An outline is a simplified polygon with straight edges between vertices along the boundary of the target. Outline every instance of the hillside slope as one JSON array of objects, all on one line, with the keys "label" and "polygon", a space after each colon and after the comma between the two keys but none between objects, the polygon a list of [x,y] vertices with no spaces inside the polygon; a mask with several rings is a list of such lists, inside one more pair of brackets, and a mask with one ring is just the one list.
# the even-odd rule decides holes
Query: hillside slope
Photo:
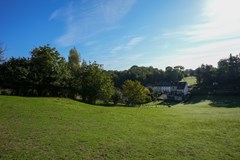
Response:
[{"label": "hillside slope", "polygon": [[218,107],[213,107],[211,100],[202,101],[186,104],[178,104],[170,108],[159,105],[160,107],[140,107],[135,108],[131,107],[115,107],[93,106],[69,99],[59,98],[35,98],[0,96],[0,159],[240,159],[240,105],[236,104],[235,108],[231,108],[221,107],[220,102]]}]

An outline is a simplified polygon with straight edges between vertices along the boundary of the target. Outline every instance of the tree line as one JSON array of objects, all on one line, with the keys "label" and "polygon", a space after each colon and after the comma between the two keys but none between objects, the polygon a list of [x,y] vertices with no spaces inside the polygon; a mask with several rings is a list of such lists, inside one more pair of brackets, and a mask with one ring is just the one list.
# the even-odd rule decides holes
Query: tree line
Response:
[{"label": "tree line", "polygon": [[234,86],[240,87],[240,60],[239,55],[234,56],[230,55],[230,58],[222,59],[218,62],[218,67],[216,68],[211,65],[202,65],[195,70],[190,69],[186,69],[182,66],[166,67],[164,71],[160,69],[152,67],[146,67],[132,66],[130,69],[122,71],[107,71],[103,69],[103,66],[95,62],[91,63],[81,59],[80,55],[75,47],[69,51],[68,60],[61,56],[57,50],[49,45],[40,46],[35,48],[30,51],[30,57],[26,58],[22,57],[16,58],[13,57],[7,60],[3,57],[4,49],[0,46],[0,89],[10,89],[12,95],[33,96],[53,96],[74,98],[79,95],[84,102],[95,104],[97,99],[100,99],[107,103],[112,102],[116,104],[119,102],[123,102],[128,105],[140,104],[150,100],[149,97],[150,91],[143,86],[154,85],[158,85],[165,82],[180,81],[183,77],[190,76],[196,76],[198,84],[202,86],[210,86],[214,84],[221,84],[221,86]]},{"label": "tree line", "polygon": [[0,47],[0,89],[10,89],[12,95],[31,96],[53,96],[74,98],[79,95],[83,101],[88,103],[95,104],[98,99],[102,100],[108,104],[111,100],[115,104],[121,101],[129,105],[133,105],[146,102],[149,92],[140,82],[127,80],[119,88],[115,87],[110,73],[104,70],[102,65],[95,63],[87,62],[84,60],[81,61],[80,55],[76,49],[77,48],[72,48],[69,53],[68,61],[63,57],[60,54],[57,50],[49,45],[37,47],[30,52],[30,58],[21,57],[17,58],[13,57],[6,61],[3,57],[3,49]]},{"label": "tree line", "polygon": [[196,74],[197,82],[200,86],[205,87],[209,87],[213,86],[218,88],[235,90],[239,90],[240,88],[240,54],[235,56],[234,57],[231,53],[228,58],[222,59],[218,61],[218,65],[217,67],[213,67],[212,65],[202,65],[196,69]]},{"label": "tree line", "polygon": [[122,71],[108,71],[108,73],[112,76],[114,83],[116,87],[119,87],[123,85],[124,81],[129,80],[136,80],[140,82],[145,86],[150,85],[158,85],[163,82],[179,81],[184,77],[188,76],[192,76],[191,70],[184,70],[184,67],[182,66],[178,66],[172,67],[170,66],[166,67],[165,71],[162,70],[157,68],[151,67],[153,66],[147,67],[142,66],[140,67],[135,65],[130,68],[130,69]]}]

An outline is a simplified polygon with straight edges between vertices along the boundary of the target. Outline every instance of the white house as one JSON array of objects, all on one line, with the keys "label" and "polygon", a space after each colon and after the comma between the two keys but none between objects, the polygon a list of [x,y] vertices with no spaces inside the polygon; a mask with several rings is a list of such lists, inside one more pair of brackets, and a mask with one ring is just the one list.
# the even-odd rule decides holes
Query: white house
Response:
[{"label": "white house", "polygon": [[184,99],[188,93],[188,86],[187,82],[174,82],[172,83],[161,85],[151,87],[151,88],[153,91],[153,93],[162,93],[167,95],[169,100],[170,99],[171,99],[179,101],[185,100]]},{"label": "white house", "polygon": [[157,85],[159,86],[155,86],[151,87],[153,91],[153,93],[170,93],[171,91],[171,86],[169,85]]},{"label": "white house", "polygon": [[177,88],[177,92],[179,93],[183,93],[181,94],[186,95],[188,94],[188,86],[187,82],[177,82],[177,86],[176,84]]}]

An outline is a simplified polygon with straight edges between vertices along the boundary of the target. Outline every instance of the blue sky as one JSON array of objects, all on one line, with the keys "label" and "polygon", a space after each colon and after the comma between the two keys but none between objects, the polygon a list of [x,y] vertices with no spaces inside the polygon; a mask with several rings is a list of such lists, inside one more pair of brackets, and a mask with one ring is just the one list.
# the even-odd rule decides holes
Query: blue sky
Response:
[{"label": "blue sky", "polygon": [[219,59],[228,57],[230,53],[235,55],[240,53],[240,13],[239,8],[240,4],[240,0],[131,0],[38,0],[0,0],[0,41],[4,42],[7,48],[6,57],[26,57],[30,56],[29,52],[35,47],[48,44],[56,48],[66,59],[72,47],[76,47],[80,53],[82,58],[88,61],[97,61],[97,63],[104,64],[104,69],[120,70],[127,69],[133,65],[146,66],[154,66],[163,69],[167,66],[183,65],[186,68],[195,68],[203,64],[211,64],[216,66]]}]

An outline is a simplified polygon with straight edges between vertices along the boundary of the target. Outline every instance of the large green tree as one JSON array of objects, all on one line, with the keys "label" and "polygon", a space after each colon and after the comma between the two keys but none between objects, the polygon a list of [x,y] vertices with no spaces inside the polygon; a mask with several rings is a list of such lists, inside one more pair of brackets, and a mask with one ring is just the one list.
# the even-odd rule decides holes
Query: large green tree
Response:
[{"label": "large green tree", "polygon": [[221,59],[218,63],[218,82],[219,82],[223,85],[230,85],[232,86],[234,84],[240,86],[240,54],[235,56],[234,57],[231,53],[229,57],[230,58]]},{"label": "large green tree", "polygon": [[148,67],[144,67],[142,66],[140,67],[135,65],[130,68],[130,69],[122,71],[107,71],[112,75],[115,86],[119,88],[123,85],[124,81],[129,80],[137,80],[143,84],[143,85],[154,84],[158,84],[163,81],[164,81],[164,71],[160,70],[157,68],[153,68],[152,66]]},{"label": "large green tree", "polygon": [[69,51],[68,62],[68,66],[70,73],[69,83],[70,89],[70,95],[73,99],[77,94],[79,94],[81,89],[81,85],[80,68],[80,55],[75,47],[73,48]]},{"label": "large green tree", "polygon": [[114,93],[112,97],[112,100],[114,104],[115,105],[121,101],[123,96],[121,90],[119,88],[115,88]]},{"label": "large green tree", "polygon": [[150,93],[150,91],[148,89],[141,85],[142,84],[138,81],[126,80],[123,85],[123,95],[125,99],[126,103],[129,107],[130,104],[132,106],[144,103],[146,102]]},{"label": "large green tree", "polygon": [[68,66],[71,72],[73,72],[73,74],[79,71],[80,67],[80,55],[75,47],[71,49],[70,48],[68,59]]},{"label": "large green tree", "polygon": [[48,45],[44,45],[46,46],[41,46],[33,49],[31,52],[31,79],[33,80],[35,88],[36,88],[38,95],[44,96],[49,95],[54,95],[58,96],[62,90],[66,89],[69,86],[64,82],[68,79],[69,75],[66,62],[64,58],[60,56],[59,52],[54,48],[53,48]]},{"label": "large green tree", "polygon": [[211,86],[216,80],[217,69],[211,65],[204,65],[202,64],[200,68],[199,66],[196,70],[197,76],[196,75],[197,81],[197,83],[200,84],[207,86]]},{"label": "large green tree", "polygon": [[14,58],[12,57],[7,61],[3,63],[0,67],[0,76],[1,86],[4,88],[12,89],[14,95],[28,95],[31,89],[31,79],[29,78],[30,70],[30,60],[25,58]]},{"label": "large green tree", "polygon": [[81,93],[83,100],[84,101],[93,104],[95,104],[97,99],[101,99],[107,102],[109,101],[114,92],[114,86],[111,77],[103,70],[102,65],[97,64],[96,62],[87,64],[86,60],[85,62],[84,60],[81,67],[81,82],[82,80],[81,87]]},{"label": "large green tree", "polygon": [[166,67],[166,68],[164,76],[165,74],[165,81],[169,82],[170,81],[179,81],[183,78],[184,74],[183,72],[184,68],[183,66],[176,66],[173,68],[170,66]]}]

